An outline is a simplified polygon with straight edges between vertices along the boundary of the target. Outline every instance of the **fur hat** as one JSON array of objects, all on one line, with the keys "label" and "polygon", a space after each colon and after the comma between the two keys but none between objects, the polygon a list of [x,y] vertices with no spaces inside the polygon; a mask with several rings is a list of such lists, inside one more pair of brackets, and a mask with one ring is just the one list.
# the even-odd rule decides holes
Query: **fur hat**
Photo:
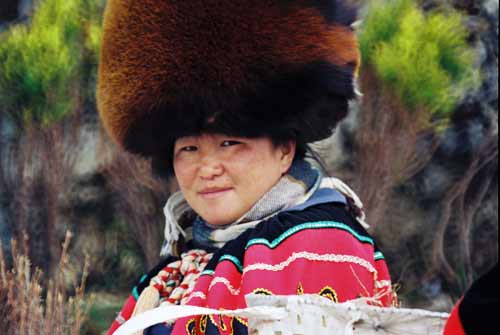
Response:
[{"label": "fur hat", "polygon": [[108,0],[105,15],[97,94],[99,112],[105,127],[113,139],[129,151],[148,157],[162,155],[166,160],[176,138],[206,132],[253,137],[293,132],[305,143],[327,138],[331,133],[333,128],[347,113],[349,100],[355,96],[355,79],[360,59],[357,41],[351,25],[355,18],[355,11],[346,0],[278,0],[261,1],[241,0]]}]

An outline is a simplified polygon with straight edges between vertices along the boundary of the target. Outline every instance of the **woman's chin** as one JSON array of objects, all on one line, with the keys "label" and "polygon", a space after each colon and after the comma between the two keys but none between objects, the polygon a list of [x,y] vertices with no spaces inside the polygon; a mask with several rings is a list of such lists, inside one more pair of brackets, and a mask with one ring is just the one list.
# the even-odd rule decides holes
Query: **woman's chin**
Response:
[{"label": "woman's chin", "polygon": [[193,209],[208,223],[215,226],[222,226],[229,225],[235,222],[239,219],[250,209],[243,205],[241,198],[232,190],[221,193],[217,196],[205,197],[198,196],[193,203],[191,203]]}]

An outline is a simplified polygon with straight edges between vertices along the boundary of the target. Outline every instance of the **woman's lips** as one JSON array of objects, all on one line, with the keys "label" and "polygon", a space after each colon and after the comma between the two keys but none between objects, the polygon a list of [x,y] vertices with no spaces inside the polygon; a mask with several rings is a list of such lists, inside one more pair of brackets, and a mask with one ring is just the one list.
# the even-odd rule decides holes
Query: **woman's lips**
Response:
[{"label": "woman's lips", "polygon": [[228,192],[232,190],[232,188],[208,188],[210,189],[205,189],[197,193],[201,196],[201,197],[207,199],[211,199],[219,197],[226,194]]}]

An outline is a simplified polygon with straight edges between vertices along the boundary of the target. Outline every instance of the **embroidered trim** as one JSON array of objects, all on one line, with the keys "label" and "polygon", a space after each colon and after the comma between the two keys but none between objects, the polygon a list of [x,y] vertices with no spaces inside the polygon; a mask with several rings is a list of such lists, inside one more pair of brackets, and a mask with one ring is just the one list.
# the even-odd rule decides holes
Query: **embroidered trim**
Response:
[{"label": "embroidered trim", "polygon": [[[219,329],[225,332],[228,330],[228,326],[224,320],[224,317],[222,315],[218,315],[219,321]],[[230,318],[231,321],[229,322],[232,322],[232,318]],[[232,335],[232,332],[231,333]]]},{"label": "embroidered trim", "polygon": [[387,287],[391,287],[392,286],[392,282],[389,280],[385,280],[381,281],[376,281],[375,283],[375,287],[378,289]]},{"label": "embroidered trim", "polygon": [[286,260],[280,263],[273,265],[269,264],[259,263],[248,266],[244,268],[243,275],[251,271],[261,270],[264,271],[271,271],[275,272],[283,270],[289,266],[297,260],[301,259],[305,259],[311,261],[316,261],[338,263],[353,263],[363,267],[372,273],[377,274],[376,270],[372,264],[365,260],[355,256],[349,255],[323,254],[323,255],[307,252],[301,252],[299,253],[294,253]]},{"label": "embroidered trim", "polygon": [[243,325],[247,327],[249,326],[249,325],[248,321],[240,317],[235,317],[235,319]]},{"label": "embroidered trim", "polygon": [[[219,332],[221,331],[224,332],[228,331],[228,326],[229,325],[231,327],[229,331],[229,335],[233,335],[234,333],[234,327],[233,323],[234,321],[234,317],[228,317],[229,321],[228,325],[227,326],[225,320],[224,322],[224,317],[221,315],[209,315],[209,319],[214,326],[218,328]],[[219,319],[218,321],[214,318],[216,317]]]},{"label": "embroidered trim", "polygon": [[[132,291],[132,294],[136,301],[138,300],[140,295],[138,291],[138,287],[136,286],[135,286]],[[145,274],[140,278],[139,283],[140,284],[142,284],[147,278],[147,274]]]},{"label": "embroidered trim", "polygon": [[299,283],[296,290],[296,294],[299,295],[304,295],[304,289],[302,283],[299,282]]},{"label": "embroidered trim", "polygon": [[263,288],[256,288],[252,293],[252,294],[256,294],[272,296],[275,294],[271,291]]},{"label": "embroidered trim", "polygon": [[374,257],[374,259],[377,261],[386,259],[385,258],[385,257],[382,252],[378,251],[379,252],[375,252]]},{"label": "embroidered trim", "polygon": [[214,270],[205,270],[200,274],[200,278],[202,276],[208,275],[206,276],[213,276],[215,272]]},{"label": "embroidered trim", "polygon": [[241,274],[242,270],[243,272],[243,267],[239,259],[231,255],[225,254],[227,255],[223,255],[219,260],[218,263],[220,263],[224,261],[229,261],[233,263]]},{"label": "embroidered trim", "polygon": [[222,277],[217,277],[213,279],[209,287],[209,292],[215,285],[220,284],[222,284],[226,286],[226,287],[232,295],[237,296],[240,294],[240,290],[239,289],[235,289],[227,279]]},{"label": "embroidered trim", "polygon": [[328,299],[332,301],[333,302],[338,303],[339,301],[337,292],[332,287],[328,286],[326,286],[320,291],[319,295]]},{"label": "embroidered trim", "polygon": [[187,302],[190,302],[192,299],[197,298],[204,300],[208,299],[207,298],[206,296],[203,292],[199,291],[196,291],[191,294],[188,299]]},{"label": "embroidered trim", "polygon": [[199,326],[200,334],[205,334],[207,328],[208,320],[208,316],[206,315],[202,315],[200,318],[199,322]]},{"label": "embroidered trim", "polygon": [[214,326],[218,328],[219,326],[217,322],[214,318],[214,315],[209,315],[209,320],[212,324]]},{"label": "embroidered trim", "polygon": [[191,335],[196,335],[196,319],[192,319],[187,322],[185,328],[186,326],[186,334]]},{"label": "embroidered trim", "polygon": [[272,249],[274,249],[278,246],[284,241],[291,236],[303,230],[310,229],[318,229],[333,228],[343,230],[348,232],[361,242],[364,243],[368,243],[374,246],[374,242],[371,238],[364,236],[360,235],[347,225],[340,223],[332,221],[320,221],[318,222],[305,223],[294,227],[288,230],[273,241],[271,242],[264,238],[252,239],[247,244],[246,249],[254,245],[259,244],[265,245]]},{"label": "embroidered trim", "polygon": [[116,318],[115,321],[120,325],[124,324],[127,320],[123,317],[122,313],[119,313]]},{"label": "embroidered trim", "polygon": [[133,288],[132,293],[133,296],[136,301],[139,299],[139,295],[137,286]]}]

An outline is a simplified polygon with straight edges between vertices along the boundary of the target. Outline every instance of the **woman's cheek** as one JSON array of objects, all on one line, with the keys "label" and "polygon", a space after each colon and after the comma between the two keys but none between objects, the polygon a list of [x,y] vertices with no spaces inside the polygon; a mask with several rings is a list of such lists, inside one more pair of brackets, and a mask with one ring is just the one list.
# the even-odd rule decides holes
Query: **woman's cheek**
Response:
[{"label": "woman's cheek", "polygon": [[179,186],[184,187],[188,186],[191,182],[194,177],[193,175],[194,173],[194,166],[185,161],[181,161],[176,164],[174,164],[174,169],[176,178],[179,184]]},{"label": "woman's cheek", "polygon": [[234,160],[241,166],[245,169],[249,168],[251,166],[256,166],[254,165],[258,162],[255,161],[259,159],[258,155],[256,155],[254,150],[250,150],[247,148],[242,146],[235,154],[234,156],[238,158]]}]

